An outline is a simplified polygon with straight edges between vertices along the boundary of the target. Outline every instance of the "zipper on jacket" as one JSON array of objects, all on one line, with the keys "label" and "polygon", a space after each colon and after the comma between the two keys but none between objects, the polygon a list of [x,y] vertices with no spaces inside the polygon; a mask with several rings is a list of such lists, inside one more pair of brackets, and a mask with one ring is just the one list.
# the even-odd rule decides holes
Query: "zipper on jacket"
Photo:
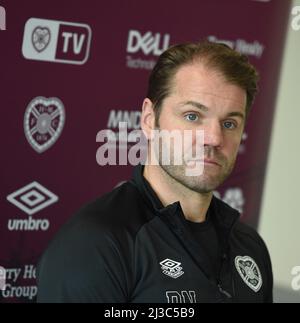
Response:
[{"label": "zipper on jacket", "polygon": [[227,259],[227,254],[225,253],[223,253],[221,261],[221,265],[220,268],[217,282],[217,286],[219,290],[219,292],[223,295],[225,295],[227,299],[232,299],[232,295],[228,292],[223,289],[221,282],[221,278],[222,270],[224,266],[225,262]]},{"label": "zipper on jacket", "polygon": [[221,294],[225,295],[228,299],[232,299],[232,295],[223,289],[221,285],[219,284],[218,283],[218,287]]}]

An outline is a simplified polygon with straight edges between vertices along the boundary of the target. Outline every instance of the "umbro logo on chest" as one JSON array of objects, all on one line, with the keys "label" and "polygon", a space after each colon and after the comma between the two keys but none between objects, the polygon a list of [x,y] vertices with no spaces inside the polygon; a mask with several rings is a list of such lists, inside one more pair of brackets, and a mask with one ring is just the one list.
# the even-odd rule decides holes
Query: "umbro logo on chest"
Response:
[{"label": "umbro logo on chest", "polygon": [[183,268],[181,265],[181,263],[170,259],[166,259],[160,262],[162,273],[174,279],[176,279],[183,275],[184,273]]}]

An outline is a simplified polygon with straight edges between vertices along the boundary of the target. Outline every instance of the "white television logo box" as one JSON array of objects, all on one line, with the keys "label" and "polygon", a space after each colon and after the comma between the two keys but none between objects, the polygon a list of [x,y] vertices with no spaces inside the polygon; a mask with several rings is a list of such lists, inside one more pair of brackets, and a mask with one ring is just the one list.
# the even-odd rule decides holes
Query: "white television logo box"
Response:
[{"label": "white television logo box", "polygon": [[[26,59],[62,63],[82,65],[86,63],[89,56],[92,33],[91,28],[85,24],[74,23],[59,21],[34,18],[30,18],[26,23],[24,33],[22,51],[23,55]],[[62,31],[65,27],[68,31]]]},{"label": "white television logo box", "polygon": [[0,30],[4,30],[2,31],[6,30],[6,11],[4,7],[0,6]]}]

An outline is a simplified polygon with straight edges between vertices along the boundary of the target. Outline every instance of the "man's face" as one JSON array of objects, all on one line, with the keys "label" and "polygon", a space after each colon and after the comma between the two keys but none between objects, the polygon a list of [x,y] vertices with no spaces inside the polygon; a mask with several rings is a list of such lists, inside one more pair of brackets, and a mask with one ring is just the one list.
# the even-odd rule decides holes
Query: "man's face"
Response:
[{"label": "man's face", "polygon": [[192,130],[193,137],[191,150],[195,151],[196,139],[196,130],[204,130],[204,170],[202,175],[196,176],[186,176],[187,165],[185,162],[181,165],[163,165],[161,161],[161,157],[158,157],[160,165],[166,173],[178,182],[192,190],[201,193],[207,193],[212,191],[222,184],[232,171],[234,166],[243,132],[245,120],[246,91],[236,85],[228,83],[221,74],[212,69],[205,67],[199,63],[194,63],[180,68],[175,76],[172,86],[171,94],[164,100],[158,122],[160,130],[179,130],[183,132],[185,130]]}]

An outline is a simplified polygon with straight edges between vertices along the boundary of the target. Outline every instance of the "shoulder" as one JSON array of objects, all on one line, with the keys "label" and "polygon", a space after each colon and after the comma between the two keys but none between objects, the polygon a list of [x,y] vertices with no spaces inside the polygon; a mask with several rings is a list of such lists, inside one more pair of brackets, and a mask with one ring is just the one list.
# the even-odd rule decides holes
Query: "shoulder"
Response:
[{"label": "shoulder", "polygon": [[243,242],[249,243],[267,249],[265,242],[259,234],[254,228],[243,222],[241,222],[240,217],[241,216],[239,212],[223,201],[215,197],[214,200],[219,212],[221,215],[223,224],[228,225],[226,226],[231,226],[233,222],[235,222],[232,229],[233,236],[239,240]]},{"label": "shoulder", "polygon": [[264,249],[264,251],[267,251],[267,247],[263,239],[257,231],[258,230],[256,230],[250,226],[240,221],[238,221],[235,226],[234,228],[234,232],[236,236],[248,241],[251,243]]},{"label": "shoulder", "polygon": [[241,251],[248,252],[252,253],[253,255],[262,256],[267,266],[271,266],[270,256],[266,245],[263,239],[257,231],[253,228],[247,224],[243,223],[239,218],[240,214],[237,210],[233,208],[226,203],[219,199],[215,198],[216,205],[219,210],[222,217],[222,221],[229,226],[232,225],[233,219],[235,222],[232,228],[231,235],[231,242],[235,247],[237,249]]},{"label": "shoulder", "polygon": [[50,245],[52,249],[56,247],[66,249],[69,245],[71,249],[75,244],[80,249],[94,245],[102,245],[111,244],[113,240],[119,240],[119,243],[125,243],[121,240],[133,238],[136,233],[149,219],[143,216],[143,212],[139,212],[144,206],[138,192],[135,187],[128,182],[127,182],[82,207],[65,223],[56,235]]},{"label": "shoulder", "polygon": [[80,232],[85,232],[87,229],[92,235],[94,231],[97,236],[99,231],[104,232],[116,232],[121,230],[125,230],[133,234],[145,223],[150,220],[146,216],[141,210],[145,208],[145,205],[137,189],[130,182],[126,182],[93,201],[88,203],[79,209],[70,219],[65,225],[62,230],[66,231],[77,231],[80,227]]},{"label": "shoulder", "polygon": [[[139,197],[134,187],[128,183],[124,184],[81,208],[58,232],[41,258],[38,267],[39,300],[44,301],[50,300],[57,301],[89,301],[94,300],[121,301],[126,299],[130,285],[133,251],[135,234],[143,224],[144,220],[138,218],[137,213],[139,206]],[[95,287],[97,292],[95,297]]]},{"label": "shoulder", "polygon": [[[243,253],[245,255],[249,255],[259,263],[263,266],[265,274],[267,278],[269,288],[268,291],[271,291],[273,287],[273,276],[272,263],[270,255],[267,247],[263,239],[255,229],[244,223],[239,222],[234,226],[234,231],[232,237],[236,249]],[[272,299],[271,295],[268,299]]]}]

